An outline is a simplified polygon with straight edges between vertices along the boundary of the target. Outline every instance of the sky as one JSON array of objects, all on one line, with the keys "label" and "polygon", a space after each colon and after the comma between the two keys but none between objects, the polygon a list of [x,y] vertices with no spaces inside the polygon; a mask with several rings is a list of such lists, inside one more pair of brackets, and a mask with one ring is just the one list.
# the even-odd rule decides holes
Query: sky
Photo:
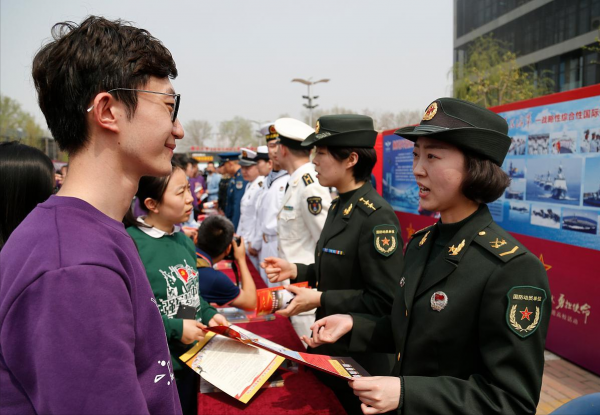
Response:
[{"label": "sky", "polygon": [[131,21],[162,41],[174,57],[180,75],[172,83],[181,96],[180,120],[183,124],[192,119],[207,120],[216,128],[219,122],[239,116],[262,123],[274,120],[283,114],[300,119],[304,113],[302,94],[306,95],[306,85],[290,82],[294,78],[318,80],[326,78],[331,80],[312,87],[320,108],[344,107],[357,112],[366,109],[377,112],[411,110],[423,110],[436,98],[451,95],[451,71],[453,48],[453,0],[382,0],[372,1],[342,0],[237,0],[205,1],[106,0],[98,1],[52,0],[0,0],[0,93],[15,99],[45,128],[46,123],[36,101],[36,95],[31,76],[31,61],[38,49],[50,39],[50,28],[57,22],[68,20],[79,23],[90,14]]}]

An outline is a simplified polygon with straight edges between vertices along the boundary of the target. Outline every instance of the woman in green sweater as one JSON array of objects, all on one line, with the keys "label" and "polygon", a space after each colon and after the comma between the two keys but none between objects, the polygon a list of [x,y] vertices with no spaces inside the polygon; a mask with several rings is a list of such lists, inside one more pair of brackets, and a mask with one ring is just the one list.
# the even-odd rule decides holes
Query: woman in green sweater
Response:
[{"label": "woman in green sweater", "polygon": [[174,373],[184,414],[196,414],[197,390],[197,375],[178,358],[196,342],[203,339],[205,326],[228,324],[226,319],[221,315],[200,296],[194,243],[180,229],[177,224],[187,221],[192,211],[192,197],[189,184],[184,171],[180,167],[174,166],[171,175],[166,177],[143,177],[140,182],[137,194],[142,208],[148,215],[139,217],[127,230],[136,243],[156,300],[157,306],[162,316],[172,360]]}]

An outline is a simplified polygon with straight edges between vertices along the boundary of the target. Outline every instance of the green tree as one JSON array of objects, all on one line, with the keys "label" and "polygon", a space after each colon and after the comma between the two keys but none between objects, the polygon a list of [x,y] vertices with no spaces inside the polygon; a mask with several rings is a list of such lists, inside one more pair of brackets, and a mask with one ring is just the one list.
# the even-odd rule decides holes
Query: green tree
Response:
[{"label": "green tree", "polygon": [[255,146],[262,145],[264,140],[256,135],[251,121],[239,116],[235,116],[233,119],[221,122],[219,125],[219,130],[221,145],[225,145],[233,147],[248,146]]},{"label": "green tree", "polygon": [[487,107],[506,104],[547,94],[553,92],[553,81],[547,72],[536,75],[532,67],[519,67],[516,60],[516,54],[510,51],[506,43],[495,38],[492,34],[478,38],[472,43],[468,49],[464,64],[457,62],[453,68],[454,80],[454,96]]},{"label": "green tree", "polygon": [[19,140],[25,144],[45,150],[44,142],[40,139],[44,136],[44,130],[35,120],[33,115],[23,110],[19,102],[7,96],[0,95],[0,136],[2,141]]},{"label": "green tree", "polygon": [[185,133],[183,141],[183,146],[200,146],[198,147],[208,146],[212,145],[212,125],[208,121],[202,120],[194,120],[189,121],[185,123],[184,128]]}]

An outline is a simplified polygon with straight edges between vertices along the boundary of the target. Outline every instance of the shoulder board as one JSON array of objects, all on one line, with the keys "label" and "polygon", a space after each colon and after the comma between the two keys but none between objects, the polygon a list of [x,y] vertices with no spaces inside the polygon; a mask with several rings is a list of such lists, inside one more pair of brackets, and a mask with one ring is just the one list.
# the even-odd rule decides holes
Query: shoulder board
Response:
[{"label": "shoulder board", "polygon": [[206,260],[202,258],[198,257],[197,259],[197,263],[196,264],[198,269],[201,268],[209,268],[211,267],[210,263]]},{"label": "shoulder board", "polygon": [[524,254],[529,251],[509,234],[495,224],[491,224],[491,225],[479,231],[475,237],[474,242],[481,246],[502,261],[506,263],[514,258]]},{"label": "shoulder board", "polygon": [[306,187],[307,186],[311,184],[315,182],[314,181],[312,177],[309,173],[307,173],[301,177]]},{"label": "shoulder board", "polygon": [[382,207],[382,205],[379,200],[368,198],[368,193],[366,196],[360,197],[356,205],[362,210],[369,215],[376,211]]},{"label": "shoulder board", "polygon": [[431,227],[435,225],[436,224],[433,224],[426,227],[414,232],[411,236],[411,238],[424,233],[424,231],[429,230],[430,230]]}]

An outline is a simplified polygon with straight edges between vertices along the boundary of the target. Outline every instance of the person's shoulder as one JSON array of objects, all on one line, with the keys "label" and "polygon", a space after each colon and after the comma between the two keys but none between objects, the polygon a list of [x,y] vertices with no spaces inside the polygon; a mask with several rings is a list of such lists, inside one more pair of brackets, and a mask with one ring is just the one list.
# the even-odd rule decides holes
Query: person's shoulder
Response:
[{"label": "person's shoulder", "polygon": [[480,230],[478,230],[473,242],[481,247],[486,251],[492,254],[495,259],[500,262],[506,263],[520,257],[522,261],[527,258],[535,259],[535,256],[523,245],[515,238],[493,221],[488,226]]},{"label": "person's shoulder", "polygon": [[390,215],[395,217],[395,214],[392,208],[389,204],[384,198],[379,195],[375,189],[370,189],[369,191],[358,199],[356,206],[368,216],[372,216],[374,218],[378,218],[390,216]]}]

